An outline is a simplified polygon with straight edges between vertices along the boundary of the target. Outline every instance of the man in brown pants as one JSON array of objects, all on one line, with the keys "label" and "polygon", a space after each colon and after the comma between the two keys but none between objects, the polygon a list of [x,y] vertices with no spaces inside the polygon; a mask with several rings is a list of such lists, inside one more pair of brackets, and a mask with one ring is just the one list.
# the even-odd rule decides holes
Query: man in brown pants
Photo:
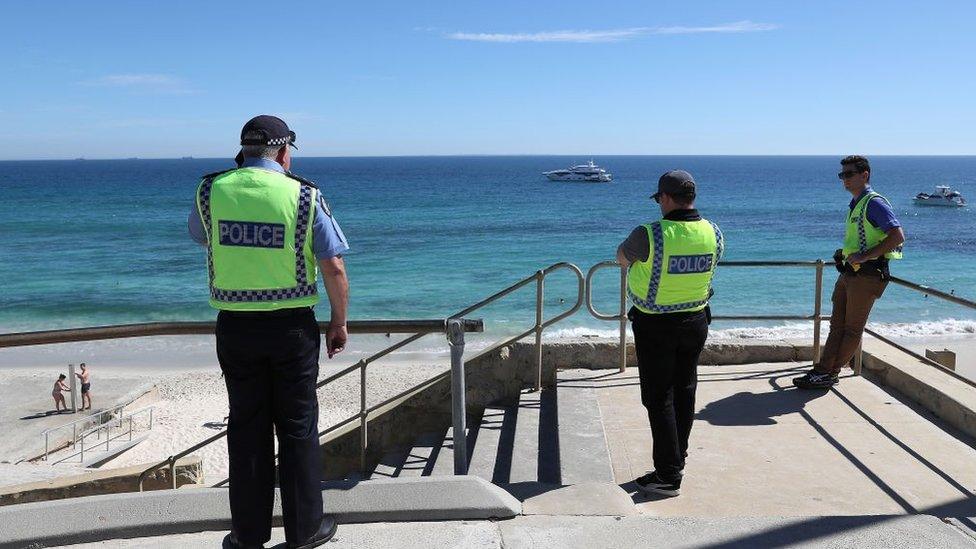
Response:
[{"label": "man in brown pants", "polygon": [[793,379],[794,386],[804,389],[826,389],[837,383],[840,369],[849,362],[859,347],[864,329],[874,302],[883,294],[889,278],[889,260],[901,258],[905,237],[900,223],[895,217],[889,202],[870,187],[871,168],[867,159],[860,156],[849,156],[841,160],[842,171],[838,175],[847,191],[853,195],[848,215],[843,249],[834,254],[836,266],[841,273],[833,291],[830,330],[820,361],[805,375]]}]

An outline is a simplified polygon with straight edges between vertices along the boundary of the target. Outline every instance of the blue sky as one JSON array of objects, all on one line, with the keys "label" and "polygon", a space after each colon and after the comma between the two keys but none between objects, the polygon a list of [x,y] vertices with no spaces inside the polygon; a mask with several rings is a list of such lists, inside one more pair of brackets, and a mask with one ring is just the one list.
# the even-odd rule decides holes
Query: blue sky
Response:
[{"label": "blue sky", "polygon": [[233,156],[241,123],[256,113],[282,115],[298,134],[301,155],[564,154],[976,154],[976,32],[976,2],[641,1],[624,2],[430,1],[426,2],[6,2],[0,26],[0,68],[5,76],[0,92],[0,159],[132,157]]}]

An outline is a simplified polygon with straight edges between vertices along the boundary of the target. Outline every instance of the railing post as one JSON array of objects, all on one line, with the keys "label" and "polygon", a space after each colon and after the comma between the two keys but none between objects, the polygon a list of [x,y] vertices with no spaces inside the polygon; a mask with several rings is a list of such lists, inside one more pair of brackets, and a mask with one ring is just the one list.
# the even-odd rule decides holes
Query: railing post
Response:
[{"label": "railing post", "polygon": [[535,349],[537,370],[536,373],[535,390],[540,392],[542,385],[542,364],[543,360],[542,345],[542,333],[544,297],[544,282],[545,274],[543,270],[537,271],[536,319],[535,332]]},{"label": "railing post", "polygon": [[626,371],[627,350],[626,345],[627,321],[626,308],[627,296],[626,292],[627,288],[627,268],[621,265],[620,286],[620,294],[619,299],[620,303],[619,338],[619,371],[622,373]]},{"label": "railing post", "polygon": [[853,368],[855,376],[860,376],[861,374],[863,362],[863,333],[856,352],[854,358],[854,364]]},{"label": "railing post", "polygon": [[177,489],[176,462],[176,459],[170,458],[169,468],[171,480],[172,489]]},{"label": "railing post", "polygon": [[821,355],[821,347],[820,343],[821,339],[821,311],[823,276],[824,261],[818,258],[816,266],[815,287],[814,322],[813,364],[819,364]]},{"label": "railing post", "polygon": [[447,334],[451,352],[452,406],[454,458],[454,475],[465,475],[467,471],[466,420],[466,388],[463,355],[465,342],[464,337],[464,331],[461,319],[448,319],[447,324]]},{"label": "railing post", "polygon": [[49,433],[45,431],[45,446],[44,461],[48,461],[49,445]]},{"label": "railing post", "polygon": [[73,423],[72,426],[73,430],[72,447],[73,449],[76,445],[77,441],[77,423]]},{"label": "railing post", "polygon": [[83,435],[80,441],[80,461],[84,463],[84,435]]},{"label": "railing post", "polygon": [[367,364],[364,360],[360,362],[360,377],[361,387],[360,396],[361,400],[360,413],[360,471],[365,478],[366,472],[366,450],[368,442],[367,427],[366,396],[366,368]]}]

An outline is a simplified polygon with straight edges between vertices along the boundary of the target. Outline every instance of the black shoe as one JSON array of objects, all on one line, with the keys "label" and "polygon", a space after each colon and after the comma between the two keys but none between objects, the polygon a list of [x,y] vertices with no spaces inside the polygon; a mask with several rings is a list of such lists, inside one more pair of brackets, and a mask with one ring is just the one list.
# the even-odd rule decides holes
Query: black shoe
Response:
[{"label": "black shoe", "polygon": [[672,481],[666,481],[659,476],[656,472],[652,472],[639,478],[634,481],[638,488],[643,492],[649,494],[665,495],[671,497],[680,495],[681,476]]},{"label": "black shoe", "polygon": [[230,532],[224,539],[222,545],[222,549],[262,549],[264,548],[263,544],[250,544],[244,543],[239,540],[234,532]]},{"label": "black shoe", "polygon": [[317,533],[307,540],[301,543],[288,543],[287,546],[290,549],[308,549],[320,546],[328,542],[335,534],[337,530],[337,523],[332,516],[326,515],[323,518]]},{"label": "black shoe", "polygon": [[803,376],[794,378],[792,381],[795,386],[802,389],[827,389],[838,383],[839,379],[837,374],[819,373],[811,371]]}]

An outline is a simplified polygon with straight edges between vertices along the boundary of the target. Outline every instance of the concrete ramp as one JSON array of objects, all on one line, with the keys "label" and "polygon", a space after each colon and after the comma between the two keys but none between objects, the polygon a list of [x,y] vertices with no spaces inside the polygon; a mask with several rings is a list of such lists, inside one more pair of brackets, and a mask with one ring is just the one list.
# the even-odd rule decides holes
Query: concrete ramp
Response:
[{"label": "concrete ramp", "polygon": [[[229,531],[230,513],[227,490],[220,488],[198,488],[88,497],[11,506],[0,509],[0,549],[63,545],[140,537],[163,536],[209,531]],[[521,513],[521,503],[503,490],[479,478],[462,476],[431,479],[393,479],[359,483],[349,481],[323,483],[324,507],[342,523],[408,521],[438,521],[510,518]],[[276,491],[275,520],[280,525],[281,512],[279,495]]]}]

